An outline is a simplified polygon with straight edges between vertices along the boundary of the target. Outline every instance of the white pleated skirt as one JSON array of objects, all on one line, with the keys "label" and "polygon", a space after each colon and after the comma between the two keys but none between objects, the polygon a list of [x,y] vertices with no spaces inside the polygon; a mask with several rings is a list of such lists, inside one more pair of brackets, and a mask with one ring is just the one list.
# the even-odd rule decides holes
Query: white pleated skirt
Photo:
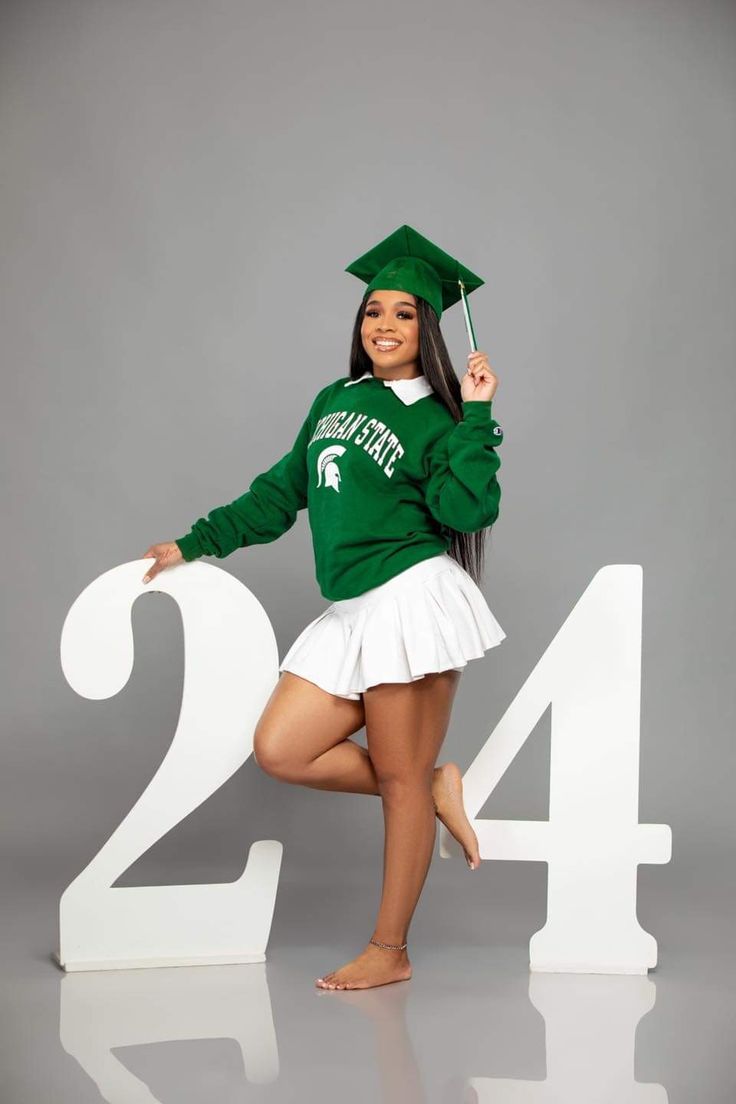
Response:
[{"label": "white pleated skirt", "polygon": [[301,631],[283,658],[279,670],[295,673],[337,696],[357,700],[366,689],[382,682],[412,682],[429,673],[451,669],[462,670],[471,659],[481,658],[487,650],[501,643],[506,636],[472,577],[446,552],[416,563],[390,579],[356,597],[333,602]]}]

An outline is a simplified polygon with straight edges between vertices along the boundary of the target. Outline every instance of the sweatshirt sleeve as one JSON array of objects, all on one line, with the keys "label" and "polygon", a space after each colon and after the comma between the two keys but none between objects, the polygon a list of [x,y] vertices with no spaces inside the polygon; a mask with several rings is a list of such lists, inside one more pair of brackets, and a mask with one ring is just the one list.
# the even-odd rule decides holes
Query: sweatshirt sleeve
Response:
[{"label": "sweatshirt sleeve", "polygon": [[193,524],[189,533],[175,540],[186,562],[204,555],[224,558],[240,547],[274,541],[294,525],[298,511],[307,505],[308,472],[306,458],[307,447],[312,431],[313,405],[297,436],[292,449],[266,471],[258,475],[245,493],[228,504],[216,507]]},{"label": "sweatshirt sleeve", "polygon": [[501,464],[495,448],[503,441],[503,429],[492,417],[492,400],[471,400],[462,402],[463,417],[454,427],[435,443],[428,460],[429,473],[425,493],[428,508],[433,517],[442,525],[461,532],[476,532],[493,524],[499,513],[501,490],[496,474]]}]

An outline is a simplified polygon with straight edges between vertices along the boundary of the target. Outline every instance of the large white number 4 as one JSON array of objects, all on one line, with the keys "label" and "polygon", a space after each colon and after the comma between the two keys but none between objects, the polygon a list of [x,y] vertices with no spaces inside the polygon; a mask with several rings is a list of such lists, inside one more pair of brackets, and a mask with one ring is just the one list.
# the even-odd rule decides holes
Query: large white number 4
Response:
[{"label": "large white number 4", "polygon": [[[640,927],[636,915],[636,880],[638,863],[667,863],[671,857],[671,828],[663,824],[638,824],[638,811],[642,614],[642,568],[638,565],[608,565],[598,571],[464,775],[465,807],[478,835],[481,858],[548,862],[548,908],[546,924],[530,939],[531,971],[643,974],[657,961],[656,939]],[[551,702],[549,821],[473,820]],[[445,828],[440,826],[440,856],[462,854]]]}]

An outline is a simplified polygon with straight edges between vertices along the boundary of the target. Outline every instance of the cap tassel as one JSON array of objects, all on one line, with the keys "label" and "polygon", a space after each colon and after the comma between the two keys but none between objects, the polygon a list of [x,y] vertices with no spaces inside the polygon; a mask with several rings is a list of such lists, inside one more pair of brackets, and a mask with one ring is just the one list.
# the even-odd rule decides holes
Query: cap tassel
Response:
[{"label": "cap tassel", "polygon": [[458,277],[458,282],[460,289],[465,321],[466,329],[470,345],[471,352],[477,351],[477,344],[470,314],[469,307],[464,284],[462,279]]}]

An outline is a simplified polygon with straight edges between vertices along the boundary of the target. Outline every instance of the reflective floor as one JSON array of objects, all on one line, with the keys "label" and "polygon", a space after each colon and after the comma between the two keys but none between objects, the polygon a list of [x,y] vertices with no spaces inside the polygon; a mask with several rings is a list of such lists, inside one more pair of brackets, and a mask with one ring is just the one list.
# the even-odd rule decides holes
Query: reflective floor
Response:
[{"label": "reflective floor", "polygon": [[507,939],[515,920],[507,910],[501,929],[505,943],[460,947],[432,938],[410,946],[415,977],[408,981],[366,991],[342,992],[316,990],[313,979],[361,950],[360,940],[320,946],[283,943],[284,923],[276,924],[265,964],[64,973],[54,961],[56,900],[49,887],[14,893],[3,907],[0,1100],[4,1103],[87,1101],[134,1102],[334,1101],[421,1104],[432,1102],[558,1102],[562,1104],[624,1104],[630,1101],[732,1104],[736,1097],[736,1026],[733,947],[716,950],[717,942],[730,943],[727,928],[710,918],[699,951],[687,936],[696,922],[696,915],[668,925],[658,967],[645,976],[535,974],[528,971],[529,917],[519,917],[517,941]]}]

